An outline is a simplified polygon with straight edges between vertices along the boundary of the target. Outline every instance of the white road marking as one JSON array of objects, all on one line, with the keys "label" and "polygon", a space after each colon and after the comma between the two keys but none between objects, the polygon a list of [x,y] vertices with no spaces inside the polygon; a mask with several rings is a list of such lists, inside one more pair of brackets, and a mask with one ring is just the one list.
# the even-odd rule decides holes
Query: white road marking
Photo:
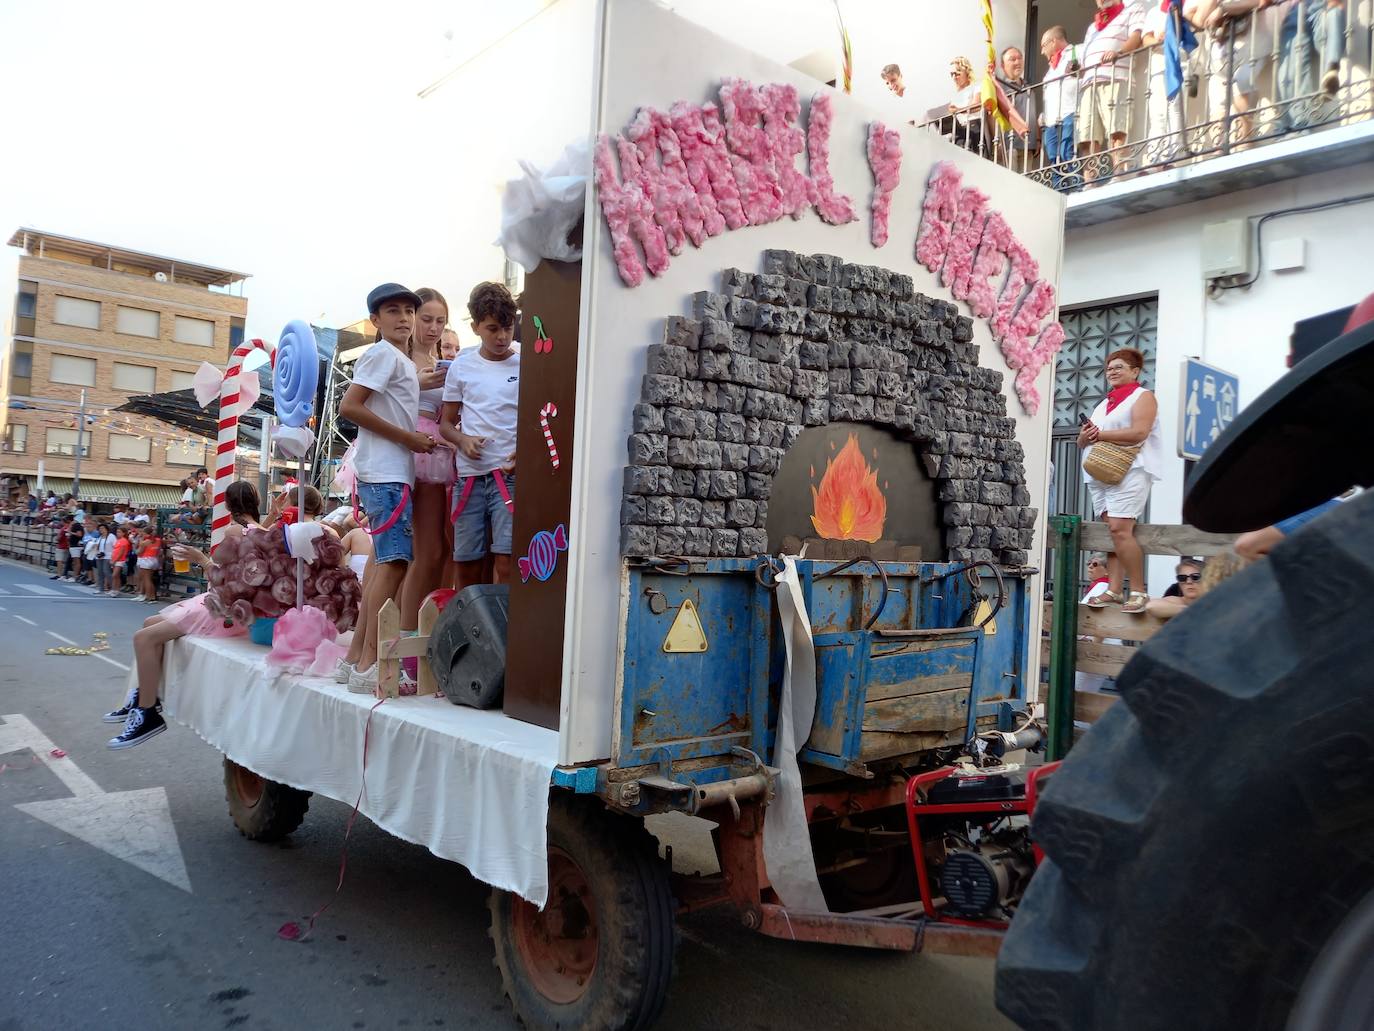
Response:
[{"label": "white road marking", "polygon": [[27,618],[16,614],[15,617],[18,620],[28,625],[36,627],[39,625],[37,623]]},{"label": "white road marking", "polygon": [[48,635],[70,646],[77,646],[75,641],[49,630],[45,631]]},{"label": "white road marking", "polygon": [[[71,792],[73,797],[15,805],[18,809],[187,892],[192,891],[164,787],[106,793],[69,758],[48,758],[46,764]],[[0,726],[0,753],[25,748],[47,758],[55,745],[23,715],[5,715]]]},{"label": "white road marking", "polygon": [[64,592],[40,585],[21,583],[14,585],[22,589],[38,595],[51,596],[62,596]]}]

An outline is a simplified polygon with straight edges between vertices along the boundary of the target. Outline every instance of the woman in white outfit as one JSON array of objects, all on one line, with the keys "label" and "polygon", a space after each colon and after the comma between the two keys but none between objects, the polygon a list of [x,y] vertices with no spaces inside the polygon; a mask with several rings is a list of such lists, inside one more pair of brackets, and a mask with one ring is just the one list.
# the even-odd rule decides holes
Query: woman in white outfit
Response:
[{"label": "woman in white outfit", "polygon": [[[1091,477],[1085,468],[1082,476],[1091,493],[1094,515],[1107,522],[1115,548],[1108,561],[1108,589],[1087,602],[1094,608],[1118,603],[1127,612],[1143,612],[1149,595],[1145,594],[1144,555],[1134,538],[1135,524],[1144,513],[1152,484],[1162,477],[1163,451],[1156,396],[1138,382],[1145,362],[1141,352],[1128,347],[1109,354],[1105,369],[1109,392],[1083,427],[1077,440],[1085,459],[1092,445],[1101,441],[1140,449],[1128,471],[1118,484],[1106,484]],[[1123,579],[1130,582],[1130,596],[1123,595]]]}]

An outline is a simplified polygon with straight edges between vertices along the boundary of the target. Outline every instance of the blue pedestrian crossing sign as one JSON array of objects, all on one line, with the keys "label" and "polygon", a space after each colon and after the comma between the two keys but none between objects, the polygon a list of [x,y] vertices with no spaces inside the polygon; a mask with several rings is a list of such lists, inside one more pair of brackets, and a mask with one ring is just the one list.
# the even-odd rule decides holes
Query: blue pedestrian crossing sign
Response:
[{"label": "blue pedestrian crossing sign", "polygon": [[1238,376],[1193,358],[1183,361],[1178,442],[1178,455],[1187,460],[1198,460],[1234,419],[1238,408]]}]

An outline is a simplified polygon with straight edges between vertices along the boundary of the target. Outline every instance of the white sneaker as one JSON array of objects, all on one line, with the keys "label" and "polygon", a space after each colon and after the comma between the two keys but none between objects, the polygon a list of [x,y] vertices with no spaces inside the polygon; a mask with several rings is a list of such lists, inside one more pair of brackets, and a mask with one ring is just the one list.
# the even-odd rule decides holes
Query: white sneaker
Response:
[{"label": "white sneaker", "polygon": [[344,659],[340,659],[336,667],[334,674],[334,679],[336,683],[343,685],[347,685],[353,673],[356,672],[356,666],[348,662]]},{"label": "white sneaker", "polygon": [[349,678],[347,685],[349,692],[360,694],[375,694],[378,684],[378,669],[376,663],[365,671],[355,669]]}]

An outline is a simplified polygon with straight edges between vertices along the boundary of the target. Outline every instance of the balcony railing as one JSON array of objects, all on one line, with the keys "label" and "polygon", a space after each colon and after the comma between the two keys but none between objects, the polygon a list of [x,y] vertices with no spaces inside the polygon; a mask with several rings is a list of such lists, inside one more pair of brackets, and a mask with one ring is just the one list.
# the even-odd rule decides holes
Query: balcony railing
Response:
[{"label": "balcony railing", "polygon": [[[1340,71],[1327,81],[1328,59],[1310,33],[1299,3],[1296,32],[1283,30],[1284,9],[1271,7],[1227,22],[1213,31],[1197,30],[1198,48],[1182,57],[1182,86],[1173,98],[1167,97],[1164,47],[1161,42],[1120,56],[1112,62],[1078,70],[1073,147],[1049,154],[1039,113],[1046,110],[1046,82],[1009,94],[1009,99],[1036,127],[1027,140],[998,130],[991,117],[978,111],[962,124],[953,114],[930,120],[925,126],[967,149],[1064,193],[1075,191],[1262,146],[1277,140],[1374,119],[1374,77],[1351,58],[1367,58],[1374,46],[1374,32],[1349,17],[1340,36]],[[1100,145],[1089,147],[1083,129],[1091,96],[1109,133]],[[1057,104],[1053,80],[1048,85],[1051,109]]]}]

